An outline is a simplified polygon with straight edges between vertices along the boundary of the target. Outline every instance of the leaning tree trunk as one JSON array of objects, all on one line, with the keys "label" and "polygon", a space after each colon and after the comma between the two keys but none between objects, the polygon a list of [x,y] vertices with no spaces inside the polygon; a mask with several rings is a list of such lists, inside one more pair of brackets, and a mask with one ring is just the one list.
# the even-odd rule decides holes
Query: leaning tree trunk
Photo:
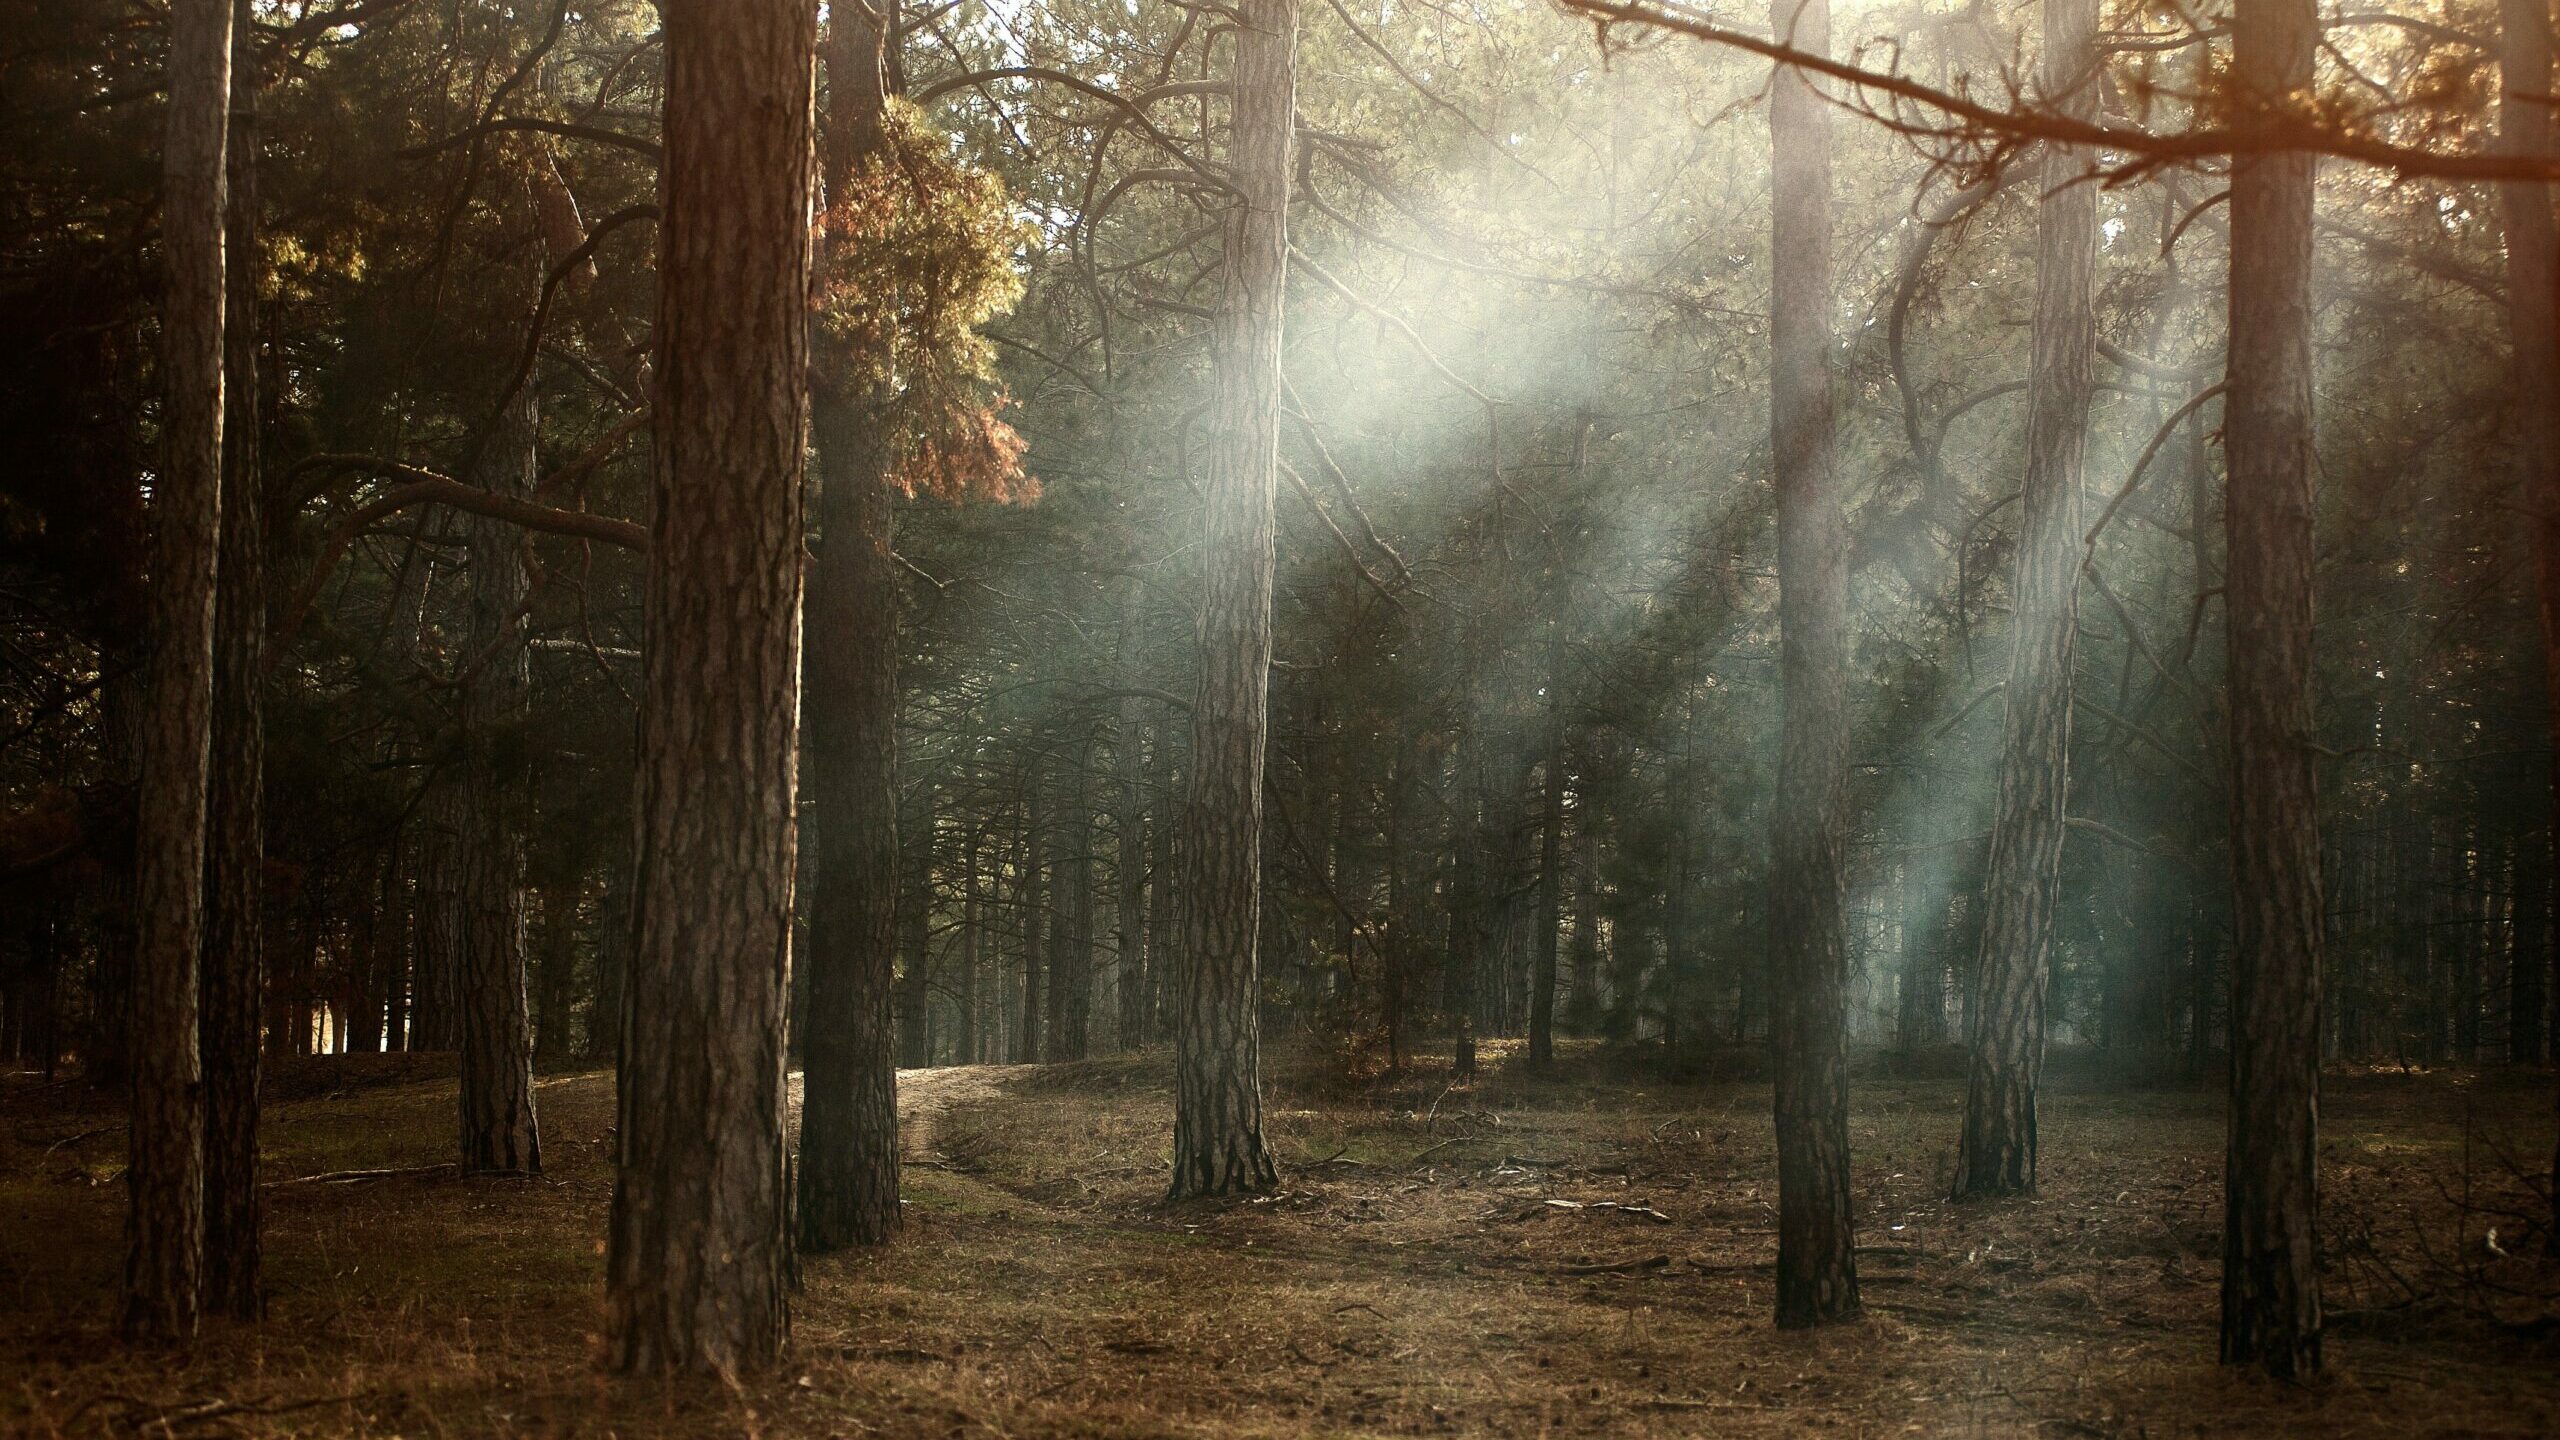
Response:
[{"label": "leaning tree trunk", "polygon": [[[458,1014],[460,1059],[459,1124],[461,1167],[466,1173],[538,1173],[541,1167],[539,1135],[531,1084],[531,1029],[528,1009],[523,827],[516,780],[499,761],[516,743],[529,700],[530,672],[518,614],[527,592],[522,531],[509,522],[473,515],[467,523],[470,570],[467,670],[463,691],[463,753],[459,794],[460,829]],[[530,495],[536,478],[538,414],[529,384],[504,409],[482,447],[479,482],[490,493],[521,499]]]},{"label": "leaning tree trunk", "polygon": [[788,1332],[783,1044],[796,859],[803,455],[807,408],[810,207],[816,7],[805,0],[662,0],[665,64],[652,538],[644,590],[647,618],[639,751],[635,940],[618,1108],[619,1161],[607,1260],[606,1356],[618,1371],[741,1374],[773,1363]]},{"label": "leaning tree trunk", "polygon": [[[872,356],[823,352],[812,396],[821,473],[818,552],[808,599],[812,644],[804,655],[809,779],[816,832],[809,928],[807,1016],[802,1031],[805,1094],[797,1175],[799,1240],[812,1253],[886,1242],[900,1224],[893,997],[900,847],[895,771],[897,587],[891,486]],[[887,31],[863,6],[832,7],[826,51],[830,102],[822,145],[825,188],[831,204],[849,192],[856,173],[883,155]]]},{"label": "leaning tree trunk", "polygon": [[[1778,520],[1783,738],[1773,820],[1770,925],[1770,1025],[1780,1192],[1777,1323],[1786,1329],[1842,1320],[1859,1313],[1850,1197],[1845,1048],[1846,945],[1842,869],[1847,793],[1846,645],[1848,620],[1845,523],[1834,479],[1834,415],[1826,355],[1831,339],[1829,103],[1797,72],[1782,66],[1772,82],[1772,448]],[[1828,0],[1774,0],[1773,31],[1803,51],[1828,53]]]},{"label": "leaning tree trunk", "polygon": [[164,459],[156,490],[155,605],[136,821],[137,937],[132,973],[128,1264],[121,1328],[136,1340],[185,1341],[196,1329],[202,1261],[204,1112],[198,1032],[198,951],[202,930],[222,458],[225,277],[225,161],[230,95],[232,0],[172,0],[162,232],[167,278],[163,318]]},{"label": "leaning tree trunk", "polygon": [[[235,65],[225,165],[228,185],[222,510],[215,630],[212,752],[220,761],[210,769],[199,1036],[205,1101],[203,1304],[216,1313],[249,1320],[260,1314],[261,1203],[257,1175],[263,972],[263,663],[266,611],[263,531],[259,500],[257,296],[260,278],[256,176],[255,66]],[[235,0],[234,34],[251,35],[250,0]]]},{"label": "leaning tree trunk", "polygon": [[[2555,233],[2552,190],[2548,185],[2512,183],[2500,187],[2506,222],[2509,309],[2518,423],[2517,452],[2536,565],[2546,696],[2546,726],[2551,772],[2542,876],[2533,893],[2560,894],[2553,872],[2560,867],[2560,234]],[[2502,0],[2500,131],[2503,147],[2520,154],[2549,155],[2556,149],[2552,94],[2553,40],[2546,0]],[[2560,927],[2533,923],[2519,928],[2540,942],[2542,952],[2517,954],[2509,1052],[2518,1063],[2539,1063],[2545,1051],[2548,996],[2560,986]],[[2560,1142],[2556,1142],[2552,1164],[2550,1249],[2560,1255]]]},{"label": "leaning tree trunk", "polygon": [[1204,479],[1206,522],[1191,759],[1182,809],[1177,890],[1181,943],[1174,1021],[1176,1058],[1172,1199],[1270,1191],[1278,1185],[1275,1164],[1262,1132],[1257,949],[1261,919],[1260,872],[1275,540],[1273,508],[1296,59],[1297,0],[1240,0],[1232,72],[1232,150],[1227,171],[1238,193],[1224,218],[1224,286],[1213,329],[1213,432]]},{"label": "leaning tree trunk", "polygon": [[[1984,891],[1984,924],[1976,974],[1971,1061],[1954,1185],[1956,1198],[2020,1194],[2035,1188],[2037,1155],[2037,1090],[2044,1059],[2047,993],[2066,830],[2079,581],[2085,549],[2082,533],[2083,460],[2094,379],[2097,194],[2083,149],[2049,146],[2043,165],[2022,525],[2013,584],[2013,642],[2007,683],[1999,784]],[[2050,104],[2077,118],[2094,116],[2098,89],[2092,69],[2096,0],[2045,0],[2043,83]]]},{"label": "leaning tree trunk", "polygon": [[[2313,615],[2315,554],[2310,331],[2314,158],[2298,151],[2236,155],[2231,189],[2226,518],[2234,924],[2221,1357],[2226,1364],[2254,1363],[2279,1376],[2308,1377],[2321,1367],[2321,1318],[2315,1226],[2322,893],[2314,766]],[[2312,0],[2238,0],[2233,13],[2233,70],[2242,126],[2256,126],[2295,110],[2310,93],[2319,27]]]}]

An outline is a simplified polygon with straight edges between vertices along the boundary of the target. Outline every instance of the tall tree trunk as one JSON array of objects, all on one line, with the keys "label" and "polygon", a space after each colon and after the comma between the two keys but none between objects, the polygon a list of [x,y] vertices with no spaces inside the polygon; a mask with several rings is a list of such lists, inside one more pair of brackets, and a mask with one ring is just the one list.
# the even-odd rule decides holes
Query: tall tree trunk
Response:
[{"label": "tall tree trunk", "polygon": [[459,779],[448,771],[431,776],[419,810],[412,852],[416,889],[412,921],[411,970],[411,1028],[408,1049],[427,1051],[454,1051],[459,1044],[462,855],[458,835],[462,802]]},{"label": "tall tree trunk", "polygon": [[[225,166],[228,191],[225,247],[224,398],[220,556],[215,618],[214,689],[207,817],[207,857],[199,1030],[205,1101],[203,1306],[217,1314],[252,1320],[260,1314],[260,1204],[257,1171],[263,970],[263,660],[266,614],[263,519],[260,504],[257,298],[260,281],[255,65],[234,64]],[[250,0],[234,0],[234,36],[252,35]]]},{"label": "tall tree trunk", "polygon": [[563,1065],[579,1052],[573,1014],[576,991],[576,954],[580,926],[578,888],[571,880],[544,884],[540,889],[541,943],[538,960],[533,969],[537,994],[534,1055],[546,1066]]},{"label": "tall tree trunk", "polygon": [[1094,731],[1088,726],[1069,761],[1066,825],[1054,875],[1055,898],[1050,967],[1051,1018],[1046,1058],[1053,1062],[1082,1060],[1089,1055],[1093,993],[1094,835],[1091,788]]},{"label": "tall tree trunk", "polygon": [[1551,619],[1543,726],[1544,770],[1541,797],[1537,933],[1531,980],[1527,1061],[1533,1069],[1552,1066],[1555,1006],[1562,919],[1565,743],[1561,616]]},{"label": "tall tree trunk", "polygon": [[1170,1199],[1266,1192],[1277,1186],[1276,1167],[1262,1132],[1258,962],[1264,762],[1267,743],[1275,532],[1273,514],[1296,67],[1297,0],[1240,0],[1231,79],[1232,138],[1227,173],[1238,192],[1224,216],[1224,286],[1212,328],[1215,383],[1205,488],[1204,590],[1198,625],[1199,669],[1178,857],[1181,953],[1176,1002],[1175,1125]]},{"label": "tall tree trunk", "polygon": [[[2315,551],[2310,333],[2314,158],[2281,152],[2235,156],[2231,189],[2226,521],[2234,925],[2221,1357],[2226,1364],[2254,1363],[2279,1376],[2308,1377],[2322,1360],[2315,1228],[2322,894],[2314,767],[2313,584]],[[2233,13],[2233,74],[2241,127],[2299,114],[2311,91],[2318,22],[2312,0],[2238,0]]]},{"label": "tall tree trunk", "polygon": [[955,969],[957,974],[955,1063],[967,1065],[980,1063],[980,987],[982,911],[979,866],[984,830],[973,818],[965,835],[961,875],[963,892]]},{"label": "tall tree trunk", "polygon": [[[922,1069],[932,1064],[931,989],[931,949],[937,788],[929,781],[917,788],[912,803],[897,817],[901,838],[900,895],[897,903],[895,1011],[897,1065]],[[894,1157],[897,1143],[893,1112],[885,1143]]]},{"label": "tall tree trunk", "polygon": [[[894,515],[874,357],[822,349],[812,391],[821,476],[818,517],[821,542],[808,596],[812,644],[805,654],[807,754],[815,830],[814,882],[809,906],[808,1001],[803,1033],[805,1090],[797,1181],[800,1244],[816,1253],[888,1241],[900,1221],[893,1001],[900,851],[896,758],[898,580],[892,550]],[[829,101],[820,157],[829,204],[849,192],[856,173],[883,155],[887,79],[886,28],[858,3],[830,8],[826,44]]]},{"label": "tall tree trunk", "polygon": [[[1134,693],[1122,699],[1111,744],[1117,782],[1115,828],[1115,973],[1118,1008],[1115,1039],[1121,1050],[1137,1049],[1149,1040],[1152,989],[1144,912],[1148,888],[1143,781],[1142,710],[1147,700]],[[1143,679],[1141,655],[1144,623],[1144,585],[1132,577],[1125,593],[1118,644],[1120,682],[1134,691]]]},{"label": "tall tree trunk", "polygon": [[[1845,1039],[1846,944],[1841,856],[1847,809],[1847,587],[1845,522],[1834,481],[1834,414],[1826,352],[1831,343],[1831,145],[1828,103],[1800,73],[1782,66],[1772,82],[1772,448],[1778,519],[1783,740],[1773,818],[1770,887],[1770,1022],[1780,1197],[1776,1322],[1786,1329],[1844,1320],[1859,1313],[1849,1181]],[[1828,0],[1773,0],[1773,32],[1801,50],[1826,55],[1829,47]]]},{"label": "tall tree trunk", "polygon": [[665,63],[654,479],[639,754],[637,902],[628,1035],[619,1090],[619,1162],[607,1262],[607,1357],[617,1371],[740,1374],[772,1364],[786,1336],[791,1240],[787,1227],[783,1049],[795,872],[800,653],[816,6],[804,0],[662,0]]},{"label": "tall tree trunk", "polygon": [[[2013,643],[2007,683],[1998,796],[1990,840],[1966,1102],[1953,1186],[1957,1199],[2019,1194],[2035,1188],[2037,1154],[2037,1089],[2044,1058],[2048,985],[2066,831],[2079,580],[2083,561],[2083,461],[2094,377],[2097,192],[2083,149],[2049,146],[2043,164],[2022,524],[2013,585]],[[2096,114],[2095,0],[2044,0],[2043,84],[2048,101],[2066,114],[2084,119]]]},{"label": "tall tree trunk", "polygon": [[169,23],[168,114],[161,221],[167,280],[164,302],[165,453],[156,491],[155,612],[136,819],[137,939],[132,974],[129,1256],[121,1327],[130,1338],[177,1343],[192,1337],[198,1315],[204,1234],[202,1185],[205,1112],[199,1049],[198,976],[206,860],[208,759],[213,702],[213,659],[222,475],[225,272],[225,161],[230,95],[232,0],[172,0]]},{"label": "tall tree trunk", "polygon": [[[2552,876],[2560,869],[2560,234],[2556,234],[2550,186],[2512,182],[2501,187],[2507,238],[2509,307],[2523,503],[2530,514],[2543,651],[2550,792],[2543,873],[2533,890],[2544,897],[2560,892]],[[2500,142],[2511,152],[2548,155],[2556,149],[2552,92],[2553,38],[2547,0],[2502,0]],[[2511,1058],[2538,1064],[2546,1043],[2544,1010],[2553,991],[2560,990],[2560,926],[2543,925],[2538,918],[2519,932],[2534,936],[2542,948],[2517,956],[2510,1040]],[[2560,1142],[2556,1142],[2551,1169],[2551,1249],[2560,1255]]]},{"label": "tall tree trunk", "polygon": [[1024,869],[1018,887],[1021,898],[1021,988],[1019,1016],[1009,1054],[1014,1063],[1036,1063],[1043,1058],[1044,1041],[1042,984],[1047,928],[1053,921],[1054,899],[1046,882],[1048,870],[1043,778],[1036,758],[1026,779]]},{"label": "tall tree trunk", "polygon": [[[465,1172],[538,1173],[541,1167],[539,1133],[531,1083],[532,1038],[527,993],[524,829],[519,778],[501,758],[518,748],[530,692],[530,668],[518,614],[527,593],[523,531],[509,522],[475,515],[466,520],[470,573],[459,814],[459,1131],[461,1167]],[[538,468],[538,414],[533,388],[526,384],[502,412],[482,447],[478,481],[491,494],[520,499],[530,496]]]}]

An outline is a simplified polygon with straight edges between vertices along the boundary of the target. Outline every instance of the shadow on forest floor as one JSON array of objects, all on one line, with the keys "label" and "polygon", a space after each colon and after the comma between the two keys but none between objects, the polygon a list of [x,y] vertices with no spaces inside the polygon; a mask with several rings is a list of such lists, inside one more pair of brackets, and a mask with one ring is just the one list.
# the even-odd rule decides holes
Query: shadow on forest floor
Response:
[{"label": "shadow on forest floor", "polygon": [[1284,1193],[1253,1204],[1160,1206],[1169,1113],[1160,1058],[907,1073],[909,1234],[886,1252],[809,1260],[787,1367],[741,1389],[609,1382],[594,1371],[613,1086],[608,1072],[543,1076],[538,1088],[550,1174],[539,1181],[461,1181],[447,1168],[453,1085],[432,1059],[298,1063],[278,1078],[268,1134],[271,1320],[257,1328],[215,1324],[187,1359],[125,1352],[105,1339],[121,1256],[121,1118],[73,1086],[0,1085],[0,1435],[686,1436],[1307,1434],[2544,1435],[2560,1433],[2560,1267],[2543,1260],[2531,1171],[2552,1147],[2547,1076],[2460,1073],[2334,1075],[2323,1115],[2331,1377],[2305,1390],[2224,1372],[2213,1363],[2221,1129],[2219,1096],[2196,1090],[2119,1092],[2064,1076],[2043,1107],[2044,1193],[2018,1204],[1955,1207],[1941,1193],[1961,1088],[1937,1078],[1860,1080],[1852,1117],[1867,1320],[1827,1332],[1781,1335],[1768,1325],[1774,1216],[1765,1085],[1629,1080],[1587,1050],[1541,1081],[1496,1066],[1472,1086],[1426,1071],[1354,1086],[1275,1083],[1268,1124],[1285,1166]]}]

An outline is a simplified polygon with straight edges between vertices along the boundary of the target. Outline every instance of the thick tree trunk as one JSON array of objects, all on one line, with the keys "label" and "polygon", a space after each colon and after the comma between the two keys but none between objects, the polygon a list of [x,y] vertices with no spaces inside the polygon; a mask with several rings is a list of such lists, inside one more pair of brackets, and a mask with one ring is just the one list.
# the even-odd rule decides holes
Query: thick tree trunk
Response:
[{"label": "thick tree trunk", "polygon": [[[1984,888],[1984,922],[1976,972],[1968,1088],[1954,1184],[1957,1199],[2026,1193],[2037,1183],[2037,1088],[2044,1060],[2047,996],[2066,830],[2079,581],[2083,560],[2083,461],[2094,379],[2097,189],[2084,175],[2092,156],[2074,147],[2051,146],[2043,163],[2022,523],[2013,584],[2013,643],[2007,683],[1998,794]],[[2049,102],[2074,117],[2095,115],[2098,87],[2093,71],[2096,0],[2044,0],[2043,84]]]},{"label": "thick tree trunk", "polygon": [[1198,625],[1199,670],[1178,853],[1181,953],[1176,1003],[1176,1106],[1171,1199],[1265,1192],[1277,1187],[1276,1167],[1262,1132],[1258,949],[1261,918],[1260,873],[1275,541],[1273,512],[1296,66],[1297,0],[1242,0],[1234,45],[1230,177],[1238,192],[1224,219],[1224,287],[1213,328],[1214,395],[1205,489],[1204,589]]},{"label": "thick tree trunk", "polygon": [[[1772,81],[1772,448],[1778,519],[1783,739],[1773,819],[1770,888],[1770,1024],[1780,1188],[1776,1323],[1791,1329],[1843,1320],[1859,1313],[1849,1181],[1845,1039],[1846,944],[1841,856],[1847,809],[1847,542],[1834,471],[1834,415],[1826,353],[1832,340],[1830,120],[1826,101],[1798,72],[1782,67]],[[1803,51],[1828,53],[1828,0],[1773,0],[1773,32]]]},{"label": "thick tree trunk", "polygon": [[[2313,754],[2314,457],[2310,333],[2314,158],[2297,152],[2237,156],[2232,169],[2226,508],[2234,929],[2221,1356],[2225,1363],[2254,1363],[2279,1376],[2308,1377],[2321,1367],[2321,1319],[2315,1234],[2322,893]],[[2238,0],[2233,13],[2233,73],[2243,126],[2298,109],[2311,90],[2318,24],[2312,0]]]},{"label": "thick tree trunk", "polygon": [[[528,1007],[523,823],[520,778],[501,758],[518,747],[530,693],[530,670],[518,612],[525,600],[524,532],[509,522],[474,515],[466,521],[470,567],[467,674],[463,690],[463,753],[459,791],[459,1131],[461,1166],[465,1172],[539,1173],[540,1142],[531,1084],[531,1028]],[[493,495],[528,497],[537,477],[538,414],[529,384],[504,410],[482,448],[478,483]]]},{"label": "thick tree trunk", "polygon": [[225,271],[225,162],[230,96],[232,0],[172,0],[169,25],[168,114],[161,229],[167,277],[163,318],[164,458],[156,489],[155,611],[136,818],[137,937],[132,974],[128,1263],[121,1328],[132,1339],[173,1342],[191,1338],[198,1315],[204,1234],[202,1185],[205,1112],[199,1049],[198,976],[206,861],[207,791],[222,474]]},{"label": "thick tree trunk", "polygon": [[791,1247],[783,1121],[783,1033],[796,861],[803,456],[807,414],[810,211],[816,7],[807,0],[663,0],[665,66],[654,482],[638,774],[639,871],[628,1033],[619,1091],[619,1161],[607,1261],[607,1358],[617,1371],[741,1374],[772,1364],[786,1336]]},{"label": "thick tree trunk", "polygon": [[[207,856],[199,1034],[205,1093],[203,1306],[214,1313],[249,1320],[260,1315],[260,1205],[257,1171],[263,970],[263,657],[266,622],[264,536],[259,493],[257,295],[263,269],[258,253],[256,77],[253,65],[234,66],[225,166],[228,184],[221,526],[214,648],[214,692],[207,815]],[[250,0],[235,0],[234,34],[250,35]]]}]

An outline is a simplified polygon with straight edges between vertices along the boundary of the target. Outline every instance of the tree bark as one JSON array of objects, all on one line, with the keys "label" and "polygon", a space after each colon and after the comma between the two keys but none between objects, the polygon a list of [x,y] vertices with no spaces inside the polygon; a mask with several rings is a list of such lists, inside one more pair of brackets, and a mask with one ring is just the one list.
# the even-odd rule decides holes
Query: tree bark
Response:
[{"label": "tree bark", "polygon": [[1089,725],[1069,760],[1066,794],[1068,808],[1062,844],[1054,870],[1055,912],[1051,933],[1050,997],[1051,1013],[1046,1058],[1053,1062],[1079,1061],[1089,1056],[1094,982],[1093,949],[1094,882],[1093,867],[1094,833],[1091,788],[1093,732]]},{"label": "tree bark", "polygon": [[[519,748],[530,692],[530,667],[518,616],[527,592],[523,530],[503,520],[473,514],[466,521],[470,575],[459,809],[458,968],[460,1166],[465,1173],[537,1173],[541,1170],[539,1132],[532,1091],[524,887],[525,854],[518,768],[505,758]],[[538,410],[529,384],[506,406],[482,448],[478,481],[485,491],[512,498],[528,498],[538,478]]]},{"label": "tree bark", "polygon": [[[1120,702],[1112,743],[1117,786],[1115,828],[1115,922],[1116,1042],[1120,1050],[1133,1050],[1149,1042],[1152,1005],[1144,912],[1148,887],[1142,741],[1144,697],[1132,693]],[[1141,654],[1144,623],[1144,585],[1132,577],[1125,594],[1118,640],[1120,682],[1134,692],[1143,681]]]},{"label": "tree bark", "polygon": [[1232,72],[1232,137],[1227,172],[1237,192],[1224,217],[1224,285],[1212,328],[1214,387],[1205,491],[1204,586],[1198,628],[1199,668],[1178,856],[1181,951],[1175,1018],[1176,1066],[1172,1199],[1266,1192],[1277,1187],[1276,1167],[1262,1132],[1258,950],[1261,915],[1260,873],[1275,541],[1273,510],[1296,68],[1297,0],[1240,0]]},{"label": "tree bark", "polygon": [[[2310,332],[2314,158],[2276,151],[2234,157],[2231,192],[2226,525],[2234,925],[2221,1359],[2307,1379],[2321,1362],[2316,1230],[2316,1174],[2322,901],[2314,767],[2313,652],[2314,514]],[[2233,13],[2233,78],[2243,126],[2298,112],[2310,94],[2318,24],[2312,0],[2238,0]]]},{"label": "tree bark", "polygon": [[163,317],[164,457],[156,491],[155,611],[136,818],[137,937],[132,974],[128,1261],[121,1329],[133,1340],[185,1342],[197,1326],[203,1255],[203,1161],[205,1110],[199,1044],[198,949],[203,931],[215,609],[221,508],[225,281],[225,172],[230,96],[232,0],[172,0],[169,23],[168,106],[161,229],[167,278]]},{"label": "tree bark", "polygon": [[[2073,685],[2083,544],[2083,461],[2094,380],[2097,187],[2084,175],[2092,157],[2080,148],[2049,146],[2043,162],[2022,525],[2015,563],[2012,654],[2005,692],[1998,794],[1988,857],[1966,1102],[1953,1188],[1957,1199],[2023,1194],[2036,1187],[2037,1091],[2044,1059],[2047,997],[2067,823]],[[2042,71],[2046,100],[2063,113],[2084,118],[2096,114],[2095,0],[2045,0]]]},{"label": "tree bark", "polygon": [[[897,817],[901,836],[900,894],[897,902],[895,1012],[897,1065],[922,1069],[932,1062],[931,991],[931,958],[936,790],[929,782],[917,788],[912,803]],[[886,1142],[895,1155],[894,1114]]]},{"label": "tree bark", "polygon": [[743,1374],[773,1363],[788,1332],[783,1049],[795,872],[800,650],[816,7],[805,0],[663,0],[665,68],[652,532],[646,577],[634,956],[619,1100],[619,1161],[607,1261],[607,1358],[616,1371]]},{"label": "tree bark", "polygon": [[[261,1313],[261,1209],[257,1172],[263,983],[263,680],[266,610],[263,519],[260,504],[257,299],[261,276],[256,170],[258,77],[251,65],[234,65],[225,166],[228,192],[225,248],[224,397],[220,555],[215,617],[213,703],[207,820],[207,856],[199,1031],[205,1098],[203,1307],[217,1314],[252,1320]],[[234,36],[251,35],[250,0],[235,0]]]},{"label": "tree bark", "polygon": [[[808,1007],[803,1033],[804,1099],[797,1180],[800,1244],[813,1253],[886,1242],[900,1225],[893,1002],[900,848],[896,771],[896,647],[898,598],[890,475],[870,357],[822,350],[812,389],[821,477],[818,517],[821,543],[811,577],[806,670],[807,753],[816,842],[809,912]],[[863,6],[831,7],[826,47],[829,101],[820,157],[830,203],[882,152],[887,85],[886,29]]]},{"label": "tree bark", "polygon": [[[1772,82],[1772,446],[1778,524],[1783,738],[1772,828],[1770,1007],[1780,1199],[1776,1319],[1781,1328],[1811,1327],[1859,1314],[1849,1182],[1845,1032],[1846,944],[1841,856],[1847,806],[1847,542],[1834,471],[1834,412],[1826,356],[1832,337],[1830,120],[1826,101],[1799,72],[1781,67]],[[1809,53],[1829,52],[1828,0],[1773,0],[1773,32]]]}]

